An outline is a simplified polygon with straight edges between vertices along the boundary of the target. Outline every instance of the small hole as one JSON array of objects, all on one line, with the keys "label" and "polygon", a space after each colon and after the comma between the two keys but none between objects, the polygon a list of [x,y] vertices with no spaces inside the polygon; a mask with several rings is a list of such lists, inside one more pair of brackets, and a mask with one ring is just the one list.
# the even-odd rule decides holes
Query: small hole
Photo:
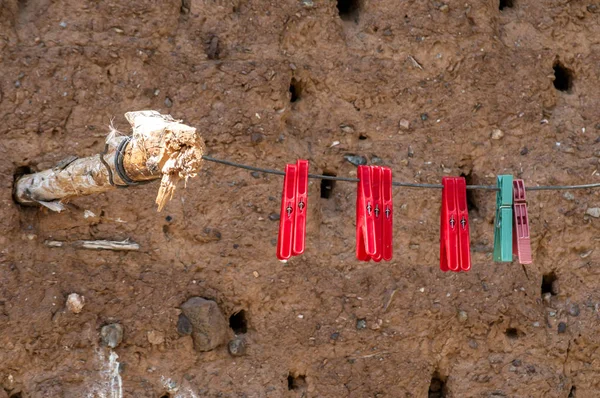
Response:
[{"label": "small hole", "polygon": [[440,376],[436,371],[432,377],[429,388],[428,393],[428,398],[442,398],[446,397],[447,391],[445,382],[445,378],[440,377]]},{"label": "small hole", "polygon": [[[478,213],[479,209],[476,203],[475,192],[475,190],[467,190],[467,195],[466,193],[467,201],[467,205],[469,214],[474,213]],[[473,185],[473,176],[471,172],[467,173],[469,174],[462,173],[461,176],[465,178],[466,185]]]},{"label": "small hole", "polygon": [[180,13],[183,14],[189,14],[191,9],[191,0],[182,0],[182,2],[180,8]]},{"label": "small hole", "polygon": [[294,78],[292,78],[290,84],[289,90],[290,94],[290,102],[294,103],[301,99],[302,95],[303,88],[301,83],[297,80]]},{"label": "small hole", "polygon": [[566,68],[558,62],[553,65],[554,74],[555,78],[553,83],[555,88],[560,91],[570,92],[572,87],[572,72]]},{"label": "small hole", "polygon": [[499,8],[500,10],[504,10],[506,8],[513,8],[514,4],[513,0],[500,0],[499,4]]},{"label": "small hole", "polygon": [[22,392],[17,392],[15,393],[10,395],[9,398],[22,398]]},{"label": "small hole", "polygon": [[360,0],[337,0],[337,6],[339,13],[340,18],[345,21],[351,21],[358,22],[359,13],[360,7]]},{"label": "small hole", "polygon": [[289,374],[287,378],[288,386],[288,390],[293,391],[291,390],[298,391],[305,390],[307,385],[306,380],[306,376],[302,375],[295,377],[291,374]]},{"label": "small hole", "polygon": [[506,337],[510,339],[516,339],[522,336],[523,334],[522,332],[515,328],[507,328],[505,332]]},{"label": "small hole", "polygon": [[574,386],[572,386],[569,393],[568,398],[576,398],[576,387]]},{"label": "small hole", "polygon": [[[336,180],[332,180],[322,179],[321,181],[320,196],[321,198],[326,199],[330,199],[332,196],[335,185]],[[324,171],[322,175],[335,177],[336,175],[335,173]]]},{"label": "small hole", "polygon": [[230,316],[229,321],[230,328],[234,331],[235,334],[242,334],[247,333],[247,326],[246,311],[242,310]]},{"label": "small hole", "polygon": [[367,135],[363,134],[360,134],[359,136],[359,140],[366,140],[368,138]]},{"label": "small hole", "polygon": [[171,398],[171,395],[168,393],[164,393],[164,394],[159,397],[161,398]]},{"label": "small hole", "polygon": [[552,295],[558,295],[558,290],[557,277],[554,272],[552,272],[543,275],[541,289],[541,295],[543,296],[548,293]]},{"label": "small hole", "polygon": [[28,166],[20,166],[18,167],[17,167],[13,175],[13,180],[15,181],[20,177],[27,174],[31,174],[33,173],[32,169]]},{"label": "small hole", "polygon": [[13,193],[12,197],[15,204],[19,205],[23,205],[17,201],[16,196],[16,183],[19,178],[24,175],[31,174],[33,173],[33,170],[28,166],[18,166],[13,174]]}]

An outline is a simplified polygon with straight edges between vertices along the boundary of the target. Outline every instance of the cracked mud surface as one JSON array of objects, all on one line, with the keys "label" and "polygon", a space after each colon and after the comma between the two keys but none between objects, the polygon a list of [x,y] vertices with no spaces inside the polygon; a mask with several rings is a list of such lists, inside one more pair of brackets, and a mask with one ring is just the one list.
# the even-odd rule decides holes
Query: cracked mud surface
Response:
[{"label": "cracked mud surface", "polygon": [[[310,159],[312,172],[354,177],[357,169],[343,157],[351,154],[393,168],[395,180],[438,183],[443,175],[465,175],[472,184],[495,184],[495,174],[514,174],[530,185],[598,183],[600,119],[600,4],[586,1],[502,1],[468,2],[364,1],[348,6],[342,20],[335,2],[303,0],[273,4],[254,0],[134,2],[11,0],[0,2],[0,139],[0,397],[104,397],[121,390],[124,397],[330,397],[417,397],[436,396],[459,397],[595,397],[600,386],[597,352],[600,345],[600,279],[599,220],[585,212],[600,205],[600,190],[529,193],[534,265],[492,263],[494,194],[478,191],[470,196],[473,270],[462,274],[442,274],[438,265],[440,191],[395,188],[395,251],[392,263],[358,263],[354,258],[355,185],[339,182],[321,199],[321,183],[310,180],[307,252],[284,266],[275,259],[277,220],[282,178],[209,164],[158,214],[153,206],[157,183],[74,200],[69,211],[59,214],[14,205],[11,198],[13,175],[18,168],[47,169],[70,155],[88,156],[102,152],[110,118],[126,132],[125,111],[156,109],[199,129],[212,156],[280,170],[298,158]],[[191,337],[177,334],[179,306],[193,295],[216,300],[226,318],[244,309],[247,323],[245,356],[231,357],[225,345],[204,354],[194,351]],[[141,251],[126,253],[47,247],[44,240],[128,239],[141,244]],[[112,352],[100,345],[100,328],[116,321],[124,327],[123,342]],[[64,304],[70,292],[86,297],[80,314],[69,313]]]}]

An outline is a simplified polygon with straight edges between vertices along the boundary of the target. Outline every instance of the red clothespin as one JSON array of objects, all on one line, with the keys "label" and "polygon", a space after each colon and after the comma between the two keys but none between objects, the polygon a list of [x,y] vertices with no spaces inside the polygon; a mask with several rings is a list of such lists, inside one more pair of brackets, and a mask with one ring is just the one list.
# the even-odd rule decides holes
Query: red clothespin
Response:
[{"label": "red clothespin", "polygon": [[393,250],[393,207],[392,184],[392,172],[390,168],[384,167],[382,170],[382,182],[381,186],[382,198],[382,212],[383,224],[382,228],[383,238],[383,246],[382,248],[383,252],[382,256],[383,260],[388,261],[392,260]]},{"label": "red clothespin", "polygon": [[358,166],[357,172],[359,179],[357,197],[356,218],[357,216],[356,227],[356,256],[358,260],[365,261],[369,261],[371,257],[375,255],[376,250],[374,204],[372,192],[371,175],[371,168],[368,166]]},{"label": "red clothespin", "polygon": [[532,256],[530,240],[530,234],[529,221],[526,200],[526,195],[524,181],[520,179],[515,179],[513,182],[513,205],[514,215],[513,238],[513,253],[518,256],[519,262],[522,264],[532,264]]},{"label": "red clothespin", "polygon": [[309,166],[307,160],[298,160],[296,165],[290,164],[286,164],[280,215],[280,219],[279,232],[277,246],[277,258],[282,261],[286,261],[292,256],[303,254],[305,247],[306,223],[306,216],[308,196],[308,170]]},{"label": "red clothespin", "polygon": [[458,272],[461,271],[468,271],[471,267],[468,213],[466,195],[466,183],[464,178],[460,177],[443,177],[442,182],[443,186],[442,193],[441,225],[440,248],[440,269],[445,272],[450,271]]},{"label": "red clothespin", "polygon": [[372,259],[377,262],[382,260],[391,261],[393,250],[392,238],[393,224],[392,179],[391,168],[372,166],[358,166],[358,172],[359,180],[357,196],[356,251],[357,260],[368,261]]}]

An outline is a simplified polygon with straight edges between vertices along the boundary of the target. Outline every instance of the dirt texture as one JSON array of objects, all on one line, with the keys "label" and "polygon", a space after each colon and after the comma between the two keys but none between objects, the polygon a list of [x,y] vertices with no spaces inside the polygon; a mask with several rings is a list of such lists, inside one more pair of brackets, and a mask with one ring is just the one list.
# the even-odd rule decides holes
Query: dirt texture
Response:
[{"label": "dirt texture", "polygon": [[[47,169],[70,155],[84,157],[102,153],[110,119],[120,131],[129,132],[124,112],[154,108],[199,129],[211,156],[280,170],[298,158],[310,159],[311,172],[355,177],[357,168],[346,159],[390,166],[397,181],[439,183],[443,175],[464,175],[471,184],[495,184],[496,174],[515,174],[531,186],[600,182],[600,2],[577,0],[428,1],[360,0],[339,5],[334,1],[183,0],[171,1],[4,0],[0,2],[0,66],[0,397],[22,397],[597,397],[600,386],[600,219],[600,189],[528,193],[534,264],[492,262],[495,194],[481,190],[469,195],[473,267],[469,273],[441,273],[438,266],[440,190],[395,189],[395,258],[389,263],[362,263],[355,260],[355,184],[339,182],[331,186],[311,179],[308,209],[307,252],[283,265],[275,257],[282,178],[209,163],[157,214],[154,203],[158,182],[73,200],[65,213],[16,206],[11,198],[14,173]],[[241,336],[246,355],[232,357],[226,343],[208,352],[195,351],[189,324],[181,322],[181,305],[193,296],[214,300],[232,327],[225,341]],[[72,245],[48,247],[44,241],[134,240],[141,250],[126,252],[84,250]],[[102,343],[101,327],[115,323],[123,326],[122,342],[112,349]],[[79,314],[67,309],[67,297],[74,292],[85,299]]]}]

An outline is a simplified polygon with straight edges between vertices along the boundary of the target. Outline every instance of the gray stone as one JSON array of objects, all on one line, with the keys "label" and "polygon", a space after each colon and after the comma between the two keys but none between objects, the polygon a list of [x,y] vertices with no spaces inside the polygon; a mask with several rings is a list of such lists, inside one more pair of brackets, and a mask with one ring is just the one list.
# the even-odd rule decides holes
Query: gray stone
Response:
[{"label": "gray stone", "polygon": [[572,193],[567,191],[567,192],[564,193],[563,196],[565,199],[571,201],[575,199],[574,193],[573,195]]},{"label": "gray stone", "polygon": [[280,214],[276,213],[271,213],[270,215],[269,213],[268,219],[272,221],[276,221],[280,220]]},{"label": "gray stone", "polygon": [[477,349],[478,348],[478,344],[475,340],[471,339],[470,339],[468,343],[469,347],[473,349]]},{"label": "gray stone", "polygon": [[367,160],[366,158],[362,156],[349,154],[344,156],[344,159],[356,166],[362,165],[366,165],[367,164]]},{"label": "gray stone", "polygon": [[571,304],[569,307],[568,311],[570,315],[576,317],[580,315],[580,309],[578,305],[579,304]]},{"label": "gray stone", "polygon": [[173,105],[173,101],[168,97],[167,96],[164,102],[165,106],[169,108],[171,108]]},{"label": "gray stone", "polygon": [[241,338],[237,337],[229,341],[228,346],[228,350],[231,355],[235,357],[242,356],[246,354],[246,345],[245,341]]},{"label": "gray stone", "polygon": [[566,332],[567,326],[565,322],[560,322],[558,325],[558,333],[561,334]]},{"label": "gray stone", "polygon": [[356,326],[357,329],[365,329],[367,325],[366,319],[357,319]]},{"label": "gray stone", "polygon": [[110,324],[103,326],[101,330],[101,334],[102,342],[107,346],[111,348],[115,348],[122,342],[123,336],[123,327],[117,323],[113,323],[115,324]]},{"label": "gray stone", "polygon": [[461,311],[458,311],[457,317],[459,321],[459,322],[463,323],[467,321],[468,319],[468,313],[463,310],[459,310]]},{"label": "gray stone", "polygon": [[181,309],[185,317],[187,317],[192,326],[192,336],[194,343],[194,348],[200,352],[212,350],[227,341],[228,333],[228,324],[217,304],[213,301],[198,297],[193,297],[181,305]]},{"label": "gray stone", "polygon": [[600,216],[600,208],[596,208],[598,207],[594,208],[589,208],[586,210],[586,214],[596,218],[599,218]]}]

